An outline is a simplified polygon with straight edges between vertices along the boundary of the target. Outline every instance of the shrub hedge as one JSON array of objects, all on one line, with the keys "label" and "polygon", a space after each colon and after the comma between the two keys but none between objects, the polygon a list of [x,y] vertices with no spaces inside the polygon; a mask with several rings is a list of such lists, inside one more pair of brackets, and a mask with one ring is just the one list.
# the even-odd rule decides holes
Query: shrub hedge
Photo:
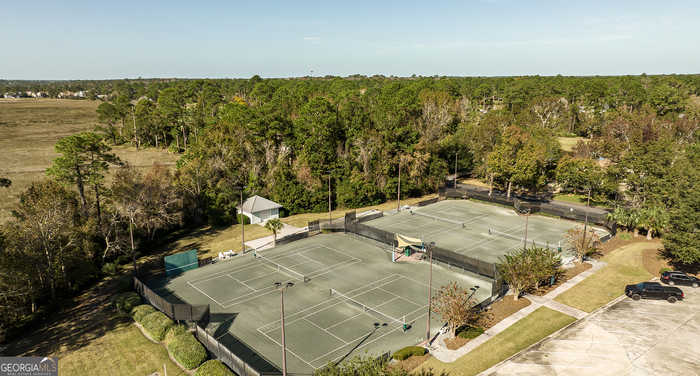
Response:
[{"label": "shrub hedge", "polygon": [[484,330],[483,328],[470,326],[460,328],[457,332],[457,336],[462,338],[471,339],[475,338],[482,334],[483,334]]},{"label": "shrub hedge", "polygon": [[197,370],[193,376],[235,376],[235,374],[228,369],[221,361],[217,360],[208,360],[201,365]]},{"label": "shrub hedge", "polygon": [[142,323],[143,318],[148,315],[156,311],[155,308],[150,305],[146,304],[142,304],[144,305],[139,305],[135,307],[131,310],[131,315],[134,320],[139,323]]},{"label": "shrub hedge", "polygon": [[188,333],[188,330],[186,326],[182,325],[175,325],[168,329],[168,330],[164,338],[164,343],[167,345],[172,342],[175,338],[183,334],[184,334]]},{"label": "shrub hedge", "polygon": [[393,359],[400,360],[404,360],[412,356],[421,356],[426,354],[427,349],[419,346],[409,346],[395,352],[392,356]]},{"label": "shrub hedge", "polygon": [[131,313],[132,309],[137,306],[141,303],[141,297],[137,293],[133,292],[128,292],[122,293],[116,295],[113,300],[113,304],[119,313],[127,314]]},{"label": "shrub hedge", "polygon": [[202,344],[197,341],[192,334],[187,332],[174,337],[167,346],[169,352],[181,365],[188,369],[193,369],[197,367],[205,361],[207,357],[206,351]]},{"label": "shrub hedge", "polygon": [[153,339],[159,341],[163,340],[168,329],[174,325],[173,321],[164,314],[160,312],[156,311],[147,315],[143,317],[140,323]]}]

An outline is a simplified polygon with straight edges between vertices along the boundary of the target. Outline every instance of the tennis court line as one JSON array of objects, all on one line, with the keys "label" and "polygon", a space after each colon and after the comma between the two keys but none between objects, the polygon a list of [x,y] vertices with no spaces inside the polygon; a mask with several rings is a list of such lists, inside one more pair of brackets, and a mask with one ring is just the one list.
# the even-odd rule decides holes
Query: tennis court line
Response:
[{"label": "tennis court line", "polygon": [[[223,302],[223,308],[226,308],[249,301],[276,291],[274,287],[270,287],[263,289],[259,289],[247,294],[238,296],[232,299]],[[337,263],[324,268],[318,269],[306,275],[309,279],[312,279],[329,273],[337,269],[362,262],[362,260],[353,257],[352,259]],[[257,293],[262,292],[258,295],[250,296]]]},{"label": "tennis court line", "polygon": [[312,321],[305,318],[303,320],[308,323],[309,323],[313,326],[323,331],[327,334],[334,338],[335,338],[346,345],[349,344],[349,343],[339,337],[338,337],[331,332],[324,328],[318,325]]},{"label": "tennis court line", "polygon": [[[305,359],[298,355],[294,352],[288,347],[286,347],[286,352],[293,355],[293,356],[297,358],[315,370],[319,368],[314,366],[310,363],[305,360]],[[283,346],[276,340],[265,333],[261,331],[261,333],[271,341],[281,347]]]},{"label": "tennis court line", "polygon": [[220,307],[225,308],[222,304],[215,299],[210,296],[203,291],[192,284],[188,281],[187,282],[188,285],[204,295],[205,296],[220,306]]},{"label": "tennis court line", "polygon": [[[329,298],[321,302],[314,305],[288,315],[285,317],[292,318],[301,315],[305,312],[326,304],[334,299]],[[364,285],[354,289],[347,293],[358,291],[365,289],[365,291],[370,291],[373,289],[366,290],[368,287],[378,283],[385,280],[392,278],[396,276],[401,276],[398,274],[392,274],[388,276],[375,281],[370,282]],[[297,321],[301,320],[318,313],[328,308],[333,307],[343,302],[337,302],[333,304],[326,307],[321,310],[316,310],[299,318],[296,318],[291,320],[286,320],[286,324],[290,324]],[[279,328],[279,320],[274,321],[263,325],[258,328],[258,330],[273,325],[277,325],[271,329],[266,329],[266,331],[270,331]],[[393,282],[395,280],[391,280],[391,281],[383,283],[386,284]]]},{"label": "tennis court line", "polygon": [[[366,337],[370,333],[374,331],[371,331],[364,334],[349,342],[349,344],[338,347],[310,361],[314,362],[328,355],[341,349],[346,346],[350,345]],[[399,326],[378,337],[371,341],[366,343],[359,347],[352,351],[354,352],[398,330],[403,330],[403,326]],[[421,307],[417,309],[406,314],[407,315],[411,314],[427,307]],[[341,355],[332,360],[334,361],[343,357],[345,355]],[[416,320],[421,317],[426,315],[425,313],[418,316],[414,319]]]},{"label": "tennis court line", "polygon": [[244,282],[239,280],[230,274],[225,275],[230,278],[244,286],[251,290],[256,291],[257,291],[255,288],[251,287]]}]

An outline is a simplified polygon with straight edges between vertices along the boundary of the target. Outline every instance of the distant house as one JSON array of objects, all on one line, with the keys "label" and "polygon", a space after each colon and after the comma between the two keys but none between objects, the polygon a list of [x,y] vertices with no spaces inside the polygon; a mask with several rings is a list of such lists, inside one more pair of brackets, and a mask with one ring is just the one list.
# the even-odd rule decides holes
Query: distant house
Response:
[{"label": "distant house", "polygon": [[283,206],[279,204],[257,195],[254,195],[243,202],[242,207],[237,205],[238,214],[242,214],[249,218],[251,224],[263,223],[270,219],[279,218],[279,209]]}]

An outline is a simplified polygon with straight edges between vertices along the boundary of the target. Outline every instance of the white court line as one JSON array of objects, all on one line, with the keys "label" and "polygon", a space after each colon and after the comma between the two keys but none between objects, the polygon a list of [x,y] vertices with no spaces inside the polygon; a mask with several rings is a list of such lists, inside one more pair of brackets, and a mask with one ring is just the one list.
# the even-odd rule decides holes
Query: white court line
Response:
[{"label": "white court line", "polygon": [[251,287],[244,282],[237,279],[230,274],[225,275],[237,282],[251,290],[256,291],[257,291],[256,289]]},{"label": "white court line", "polygon": [[[406,298],[402,296],[398,296],[402,299],[410,303],[415,305],[419,306],[422,304],[417,303],[410,299]],[[382,288],[379,289],[387,293],[397,296],[396,294],[390,291],[386,290]]]},{"label": "white court line", "polygon": [[[314,366],[310,363],[305,360],[305,359],[298,355],[287,347],[286,350],[287,353],[291,354],[315,370],[319,368]],[[261,333],[271,341],[281,347],[282,347],[282,345],[274,339],[262,331]]]},{"label": "white court line", "polygon": [[204,295],[211,300],[220,306],[220,307],[225,308],[223,305],[213,298],[200,289],[195,286],[188,281],[187,284],[188,284],[193,288]]},{"label": "white court line", "polygon": [[[269,294],[278,291],[273,287],[266,288],[257,290],[258,292],[262,292],[261,294],[252,296],[255,292],[233,298],[224,302],[225,305],[224,308],[227,308],[237,304],[241,304],[246,302]],[[352,261],[337,264],[331,266],[331,268],[319,274],[314,274],[318,271],[322,271],[324,269],[320,269],[311,274],[306,275],[311,279],[318,277],[322,275],[327,274],[337,269],[361,262],[361,260],[350,260]],[[292,279],[287,281],[293,281]]]},{"label": "white court line", "polygon": [[[327,306],[322,309],[313,311],[298,318],[295,318],[290,321],[288,319],[285,324],[291,324],[297,321],[300,321],[325,310],[343,303],[342,301],[338,301],[338,297],[327,299],[317,304],[294,313],[287,317],[294,317],[302,314],[307,311],[311,310],[319,306],[326,305],[330,301],[336,301],[334,304]],[[370,286],[379,282],[393,277],[399,274],[393,274],[391,275],[376,281],[371,282],[365,285],[359,287],[350,291],[352,292],[360,290],[364,292],[373,290],[374,288],[367,290],[368,286]],[[275,320],[258,328],[259,330],[270,325],[275,324],[276,326],[271,329],[266,329],[266,331],[276,330],[279,326],[279,321]],[[384,285],[393,282],[393,281],[385,282]],[[377,287],[381,287],[382,285]]]},{"label": "white court line", "polygon": [[324,331],[327,334],[335,338],[346,345],[349,344],[349,343],[333,334],[333,333],[311,321],[305,318],[303,320],[308,323],[319,329]]},{"label": "white court line", "polygon": [[[401,330],[403,331],[403,325],[398,327],[390,330],[386,333],[364,344],[353,350],[354,352],[388,335],[393,333],[394,331]],[[338,350],[342,349],[342,347],[338,347],[310,361],[314,362]],[[366,336],[373,331],[370,331],[363,335],[350,342],[350,344],[360,340]],[[406,314],[408,315],[427,307],[422,307]],[[425,313],[415,318],[417,320],[426,315]],[[341,355],[332,360],[334,361],[343,357],[345,355]]]}]

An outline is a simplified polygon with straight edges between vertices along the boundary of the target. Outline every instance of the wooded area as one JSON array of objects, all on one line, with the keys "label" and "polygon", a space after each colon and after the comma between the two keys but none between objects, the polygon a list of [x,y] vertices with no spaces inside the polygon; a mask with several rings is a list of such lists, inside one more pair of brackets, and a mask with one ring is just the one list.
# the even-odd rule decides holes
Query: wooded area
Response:
[{"label": "wooded area", "polygon": [[[63,90],[87,90],[90,96],[107,95],[97,109],[101,125],[96,130],[64,138],[55,145],[60,155],[48,172],[49,180],[35,183],[22,196],[12,221],[3,226],[0,235],[1,326],[15,325],[40,306],[79,290],[103,273],[109,273],[118,257],[136,258],[140,244],[181,225],[236,223],[235,208],[239,201],[238,186],[245,186],[244,196],[259,194],[281,203],[289,213],[327,210],[329,175],[332,206],[350,208],[380,203],[397,196],[400,182],[401,197],[436,192],[450,174],[474,177],[509,193],[550,195],[557,191],[583,194],[614,209],[610,216],[623,227],[663,238],[670,259],[691,266],[700,262],[698,231],[700,207],[698,124],[700,120],[700,75],[613,77],[514,77],[480,78],[364,76],[284,79],[210,80],[135,80],[56,82],[0,82],[0,91],[44,90],[54,95]],[[174,172],[157,165],[145,175],[124,164],[110,152],[110,145],[126,143],[139,147],[165,148],[181,155]],[[582,137],[571,152],[563,152],[556,137]],[[112,184],[106,184],[103,175],[110,164],[118,169]]]}]

